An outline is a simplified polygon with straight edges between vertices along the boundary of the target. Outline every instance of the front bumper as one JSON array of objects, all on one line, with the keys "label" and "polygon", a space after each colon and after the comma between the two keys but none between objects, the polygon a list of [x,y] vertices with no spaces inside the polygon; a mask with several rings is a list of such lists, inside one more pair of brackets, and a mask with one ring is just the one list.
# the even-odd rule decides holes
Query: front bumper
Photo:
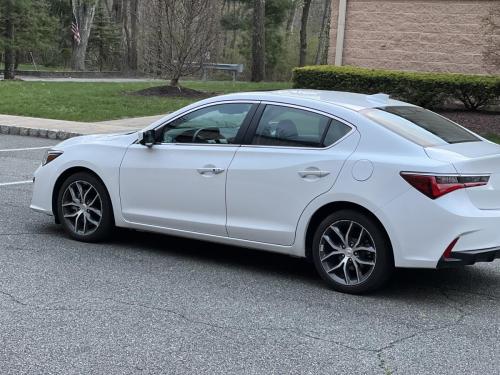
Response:
[{"label": "front bumper", "polygon": [[500,247],[493,248],[467,251],[452,252],[449,258],[442,257],[438,263],[437,268],[450,268],[459,266],[470,265],[474,264],[477,262],[491,262],[496,259],[500,259]]},{"label": "front bumper", "polygon": [[46,166],[41,168],[41,166],[34,172],[34,178],[33,193],[30,208],[36,212],[37,212],[49,215],[53,215],[52,208],[52,194],[54,186],[55,180],[55,176],[51,168]]}]

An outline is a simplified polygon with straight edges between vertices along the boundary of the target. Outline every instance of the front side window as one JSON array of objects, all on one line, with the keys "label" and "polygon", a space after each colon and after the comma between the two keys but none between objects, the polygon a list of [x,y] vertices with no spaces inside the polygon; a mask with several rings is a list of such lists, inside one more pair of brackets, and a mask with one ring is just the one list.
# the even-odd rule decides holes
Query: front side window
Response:
[{"label": "front side window", "polygon": [[231,103],[227,104],[221,104],[203,108],[189,113],[173,121],[163,128],[161,143],[185,143],[208,144],[234,144],[237,135],[240,129],[252,107],[252,103]]},{"label": "front side window", "polygon": [[453,122],[430,111],[419,107],[405,106],[386,106],[388,107],[372,108],[361,111],[365,116],[383,126],[408,139],[424,147],[437,146],[437,145],[480,141],[480,138]]},{"label": "front side window", "polygon": [[331,119],[325,116],[304,110],[287,107],[271,105],[267,105],[261,118],[257,129],[252,141],[253,145],[285,146],[306,147],[322,147]]}]

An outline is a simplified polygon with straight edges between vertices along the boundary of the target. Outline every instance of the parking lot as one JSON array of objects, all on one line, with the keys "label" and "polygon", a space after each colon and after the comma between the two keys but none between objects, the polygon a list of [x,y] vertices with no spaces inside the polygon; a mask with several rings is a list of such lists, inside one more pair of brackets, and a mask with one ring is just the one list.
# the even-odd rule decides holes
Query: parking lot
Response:
[{"label": "parking lot", "polygon": [[399,270],[389,285],[378,293],[365,296],[344,295],[327,289],[307,261],[285,256],[120,229],[109,243],[93,245],[75,242],[67,238],[51,217],[29,211],[32,173],[40,163],[45,148],[54,145],[56,141],[27,137],[0,135],[0,348],[0,374],[126,374],[205,373],[286,374],[341,374],[350,373],[373,374],[492,374],[500,372],[500,261],[454,270]]}]

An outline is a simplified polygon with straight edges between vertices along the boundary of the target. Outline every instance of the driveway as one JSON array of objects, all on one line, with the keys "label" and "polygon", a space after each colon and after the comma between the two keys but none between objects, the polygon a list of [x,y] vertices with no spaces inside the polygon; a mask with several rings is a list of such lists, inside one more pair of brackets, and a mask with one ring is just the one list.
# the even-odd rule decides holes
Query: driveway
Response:
[{"label": "driveway", "polygon": [[45,148],[56,141],[27,137],[0,135],[0,316],[0,361],[2,374],[164,374],[168,373],[321,374],[492,374],[500,372],[500,261],[454,270],[399,270],[386,289],[371,295],[354,297],[328,290],[306,261],[285,256],[120,229],[110,242],[102,244],[85,244],[70,240],[50,217],[32,212],[28,209],[32,190],[31,175],[40,162]]}]

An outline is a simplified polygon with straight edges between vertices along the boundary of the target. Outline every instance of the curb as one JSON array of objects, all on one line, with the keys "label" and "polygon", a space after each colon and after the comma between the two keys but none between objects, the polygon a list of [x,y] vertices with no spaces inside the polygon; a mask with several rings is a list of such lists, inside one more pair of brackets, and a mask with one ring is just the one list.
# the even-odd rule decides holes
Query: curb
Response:
[{"label": "curb", "polygon": [[84,134],[71,132],[60,130],[37,128],[32,128],[16,126],[6,125],[0,125],[0,134],[7,135],[15,135],[37,137],[42,138],[46,138],[56,140],[65,140],[70,138],[80,136]]}]

